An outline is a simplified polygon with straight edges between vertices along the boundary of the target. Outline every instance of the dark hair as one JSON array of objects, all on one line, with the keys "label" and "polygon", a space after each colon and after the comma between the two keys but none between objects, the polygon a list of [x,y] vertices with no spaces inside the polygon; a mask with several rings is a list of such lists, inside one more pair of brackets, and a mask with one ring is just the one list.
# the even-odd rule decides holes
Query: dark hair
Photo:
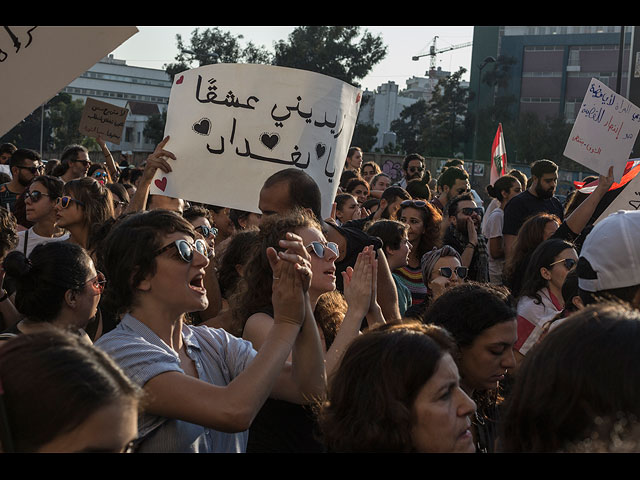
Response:
[{"label": "dark hair", "polygon": [[35,177],[32,181],[32,185],[34,183],[39,183],[43,185],[47,190],[47,192],[51,201],[55,201],[55,200],[63,195],[64,187],[65,183],[58,177],[50,175],[43,175]]},{"label": "dark hair", "polygon": [[218,280],[222,297],[228,300],[234,291],[240,279],[240,275],[235,267],[238,265],[246,265],[250,258],[253,247],[258,244],[258,228],[243,230],[239,230],[233,234],[225,249],[221,259],[218,271]]},{"label": "dark hair", "polygon": [[380,173],[381,173],[381,171],[380,167],[376,162],[372,161],[367,161],[361,165],[361,171],[363,171],[366,166],[370,166],[373,167],[375,174],[376,175]]},{"label": "dark hair", "polygon": [[208,209],[202,206],[198,205],[191,205],[189,208],[185,209],[182,215],[185,219],[191,222],[194,219],[202,217],[208,220],[211,220],[211,215]]},{"label": "dark hair", "polygon": [[129,203],[130,199],[129,193],[124,185],[120,183],[109,183],[104,186],[109,190],[110,190],[113,196],[117,197],[119,201]]},{"label": "dark hair", "polygon": [[5,143],[0,145],[0,154],[9,153],[9,154],[13,154],[17,149],[17,148],[14,144],[10,143]]},{"label": "dark hair", "polygon": [[9,162],[10,167],[15,167],[23,165],[24,160],[40,161],[41,157],[39,153],[33,150],[29,149],[17,149],[12,155]]},{"label": "dark hair", "polygon": [[406,187],[406,191],[412,198],[421,199],[428,201],[431,199],[431,191],[424,179],[415,179],[408,182]]},{"label": "dark hair", "polygon": [[357,186],[361,185],[366,187],[367,188],[367,192],[368,194],[370,190],[368,182],[362,178],[361,177],[357,177],[352,179],[348,181],[346,185],[345,190],[347,193],[351,193]]},{"label": "dark hair", "polygon": [[67,164],[71,161],[75,161],[77,159],[79,152],[84,152],[88,154],[87,148],[81,145],[75,144],[66,146],[61,156],[60,160],[62,164]]},{"label": "dark hair", "polygon": [[423,325],[416,322],[401,324],[387,324],[369,331],[353,340],[344,354],[339,366],[329,381],[327,397],[319,408],[318,421],[324,444],[330,452],[413,452],[411,432],[414,420],[412,408],[419,391],[430,380],[443,356],[454,349],[454,345],[448,333],[440,327]]},{"label": "dark hair", "polygon": [[361,178],[359,174],[355,171],[351,170],[346,170],[341,173],[339,185],[341,189],[345,189],[348,182],[353,179],[357,178]]},{"label": "dark hair", "polygon": [[99,182],[90,177],[82,177],[67,182],[64,186],[64,193],[72,195],[76,199],[83,203],[82,209],[86,226],[89,228],[89,232],[88,243],[85,247],[89,250],[93,249],[94,245],[100,241],[95,235],[101,225],[113,218],[115,214],[113,200],[111,191]]},{"label": "dark hair", "polygon": [[419,154],[415,153],[410,154],[404,157],[402,169],[405,171],[408,169],[409,163],[413,160],[419,160],[423,165],[424,167],[425,161],[425,160],[423,156]]},{"label": "dark hair", "polygon": [[399,186],[390,186],[386,189],[385,189],[380,198],[380,200],[384,199],[389,204],[394,202],[397,197],[398,197],[404,200],[408,200],[412,198],[410,194],[403,188]]},{"label": "dark hair", "polygon": [[375,206],[379,206],[380,202],[380,200],[375,198],[370,198],[364,202],[361,206],[363,208],[370,210]]},{"label": "dark hair", "polygon": [[510,284],[512,278],[527,264],[532,253],[544,240],[544,232],[547,225],[553,221],[560,225],[561,221],[556,215],[545,212],[540,212],[526,219],[519,230],[514,244],[511,256],[506,261],[503,272],[504,277]]},{"label": "dark hair", "polygon": [[393,250],[398,250],[402,240],[405,236],[409,226],[398,221],[386,219],[381,219],[369,224],[365,232],[372,236],[380,238],[383,243],[383,248],[386,254],[386,248]]},{"label": "dark hair", "polygon": [[425,206],[421,207],[410,205],[401,208],[398,215],[398,219],[400,219],[405,208],[413,208],[419,211],[423,220],[424,230],[418,243],[411,246],[416,249],[416,258],[421,259],[424,254],[432,250],[433,247],[439,247],[441,243],[440,227],[442,220],[442,216],[436,207],[429,202],[425,202]]},{"label": "dark hair", "polygon": [[139,212],[127,216],[115,224],[107,236],[101,249],[101,263],[108,281],[104,294],[112,308],[119,313],[123,313],[134,306],[136,298],[135,292],[137,287],[143,279],[156,273],[156,251],[162,247],[163,236],[178,232],[184,233],[195,239],[196,233],[192,225],[178,213],[162,209]]},{"label": "dark hair", "polygon": [[381,172],[373,177],[370,184],[373,187],[375,185],[379,178],[384,177],[386,177],[390,179],[389,175],[383,172]]},{"label": "dark hair", "polygon": [[351,158],[357,151],[362,152],[362,149],[359,147],[353,146],[348,149],[347,156],[349,158]]},{"label": "dark hair", "polygon": [[311,176],[297,168],[288,168],[277,172],[269,177],[265,182],[263,188],[268,188],[280,182],[287,182],[289,189],[289,196],[293,207],[310,208],[318,221],[322,222],[322,214],[321,210],[322,202],[320,189]]},{"label": "dark hair", "polygon": [[522,172],[516,169],[512,169],[506,174],[512,176],[518,179],[521,185],[522,189],[526,189],[528,181],[527,176]]},{"label": "dark hair", "polygon": [[336,207],[337,210],[341,210],[346,202],[350,199],[354,199],[355,201],[355,197],[350,193],[343,193],[345,194],[340,194],[336,195],[335,199]]},{"label": "dark hair", "polygon": [[130,401],[138,410],[143,393],[106,354],[78,336],[55,329],[43,333],[19,335],[5,342],[0,351],[0,378],[4,392],[2,399],[7,415],[7,423],[2,426],[14,445],[3,445],[3,451],[26,452],[35,452],[58,436],[72,431],[98,410],[117,401]]},{"label": "dark hair", "polygon": [[55,159],[51,159],[47,161],[46,162],[44,170],[45,175],[47,175],[54,176],[53,172],[60,164],[60,160]]},{"label": "dark hair", "polygon": [[558,168],[557,164],[551,161],[546,159],[542,159],[535,162],[531,165],[531,175],[540,178],[545,174],[553,173],[557,172]]},{"label": "dark hair", "polygon": [[[574,190],[568,195],[566,203],[564,209],[564,217],[566,218],[585,200],[589,197],[589,193],[584,193],[579,190]],[[582,179],[585,185],[599,179],[597,176],[588,176]]]},{"label": "dark hair", "polygon": [[502,425],[502,450],[509,452],[558,452],[572,442],[578,442],[587,438],[600,419],[610,419],[620,413],[640,417],[640,384],[637,372],[637,360],[640,356],[640,312],[630,307],[614,303],[603,303],[580,310],[563,321],[529,352],[519,367],[514,386],[508,399]]},{"label": "dark hair", "polygon": [[17,226],[17,221],[15,216],[5,208],[0,206],[0,259],[4,258],[7,253],[16,248],[18,243]]},{"label": "dark hair", "polygon": [[272,287],[272,270],[266,252],[267,248],[272,247],[280,251],[279,240],[284,239],[287,232],[292,232],[300,228],[312,227],[322,231],[319,223],[311,214],[300,208],[296,208],[284,215],[273,215],[263,219],[259,231],[256,248],[251,250],[251,255],[246,265],[245,271],[236,291],[230,299],[230,304],[233,310],[232,333],[238,337],[242,336],[243,329],[248,318],[255,313],[271,305]]},{"label": "dark hair", "polygon": [[486,190],[489,195],[494,198],[501,202],[504,198],[502,192],[506,191],[508,192],[512,189],[516,182],[520,183],[518,179],[512,176],[508,175],[504,175],[497,179],[493,185],[487,185]]},{"label": "dark hair", "polygon": [[453,198],[449,201],[445,207],[446,213],[447,211],[448,216],[456,216],[458,212],[458,204],[463,201],[471,201],[475,202],[474,196],[470,193],[464,193]]},{"label": "dark hair", "polygon": [[469,176],[467,172],[463,169],[458,167],[449,167],[438,177],[437,186],[443,188],[441,187],[447,186],[451,188],[455,184],[456,180],[468,180]]},{"label": "dark hair", "polygon": [[446,329],[453,337],[459,348],[471,346],[477,337],[486,330],[498,324],[514,320],[516,316],[514,301],[506,287],[472,282],[466,282],[447,289],[431,304],[424,314],[424,323],[437,325]]},{"label": "dark hair", "polygon": [[573,304],[572,299],[580,294],[578,284],[578,277],[576,268],[572,268],[567,274],[563,283],[561,291],[564,304],[564,312],[573,312],[577,310],[577,307]]},{"label": "dark hair", "polygon": [[574,245],[562,239],[552,238],[541,243],[534,251],[526,268],[522,282],[522,287],[518,296],[527,296],[533,298],[535,303],[540,304],[542,300],[538,292],[547,285],[547,280],[543,278],[540,272],[540,268],[549,268],[550,265],[561,252],[567,249],[573,249]]},{"label": "dark hair", "polygon": [[60,312],[64,303],[64,297],[67,290],[80,291],[85,285],[90,272],[91,259],[88,254],[80,245],[61,241],[40,243],[33,249],[28,258],[20,250],[8,253],[2,265],[6,271],[16,282],[15,305],[17,310],[31,320],[39,322],[52,322]]}]

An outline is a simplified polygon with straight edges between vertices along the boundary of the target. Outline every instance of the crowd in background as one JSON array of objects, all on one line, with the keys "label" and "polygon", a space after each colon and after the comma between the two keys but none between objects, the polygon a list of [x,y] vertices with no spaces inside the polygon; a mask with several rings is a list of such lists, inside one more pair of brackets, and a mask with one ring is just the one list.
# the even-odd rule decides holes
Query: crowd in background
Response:
[{"label": "crowd in background", "polygon": [[515,169],[484,188],[491,201],[485,203],[472,187],[462,160],[449,160],[439,172],[427,171],[425,159],[417,152],[404,157],[401,180],[394,181],[374,162],[365,162],[358,146],[349,149],[330,216],[323,215],[320,189],[310,176],[296,167],[281,170],[264,181],[254,212],[149,194],[157,170],[168,173],[179,164],[166,137],[139,168],[115,160],[104,141],[98,140],[106,161],[93,164],[85,147],[71,144],[58,159],[43,160],[37,152],[9,144],[0,146],[0,161],[10,172],[0,183],[0,452],[256,452],[279,453],[366,452],[472,453],[527,452],[633,452],[639,449],[640,380],[635,367],[640,356],[640,251],[640,211],[621,211],[599,218],[621,189],[615,187],[612,172],[582,180],[598,184],[587,194],[575,189],[563,203],[556,196],[558,165],[544,158],[532,163],[530,177]]}]

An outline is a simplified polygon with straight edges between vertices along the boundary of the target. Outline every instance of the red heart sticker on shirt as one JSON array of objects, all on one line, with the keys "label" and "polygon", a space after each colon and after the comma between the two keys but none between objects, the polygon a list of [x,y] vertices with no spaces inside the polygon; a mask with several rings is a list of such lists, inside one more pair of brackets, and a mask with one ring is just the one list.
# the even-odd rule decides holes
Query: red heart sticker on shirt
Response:
[{"label": "red heart sticker on shirt", "polygon": [[155,180],[155,184],[160,190],[165,191],[165,190],[167,183],[167,178],[165,177],[161,179],[163,180]]},{"label": "red heart sticker on shirt", "polygon": [[182,84],[184,79],[184,77],[182,74],[181,76],[176,82],[176,84]]}]

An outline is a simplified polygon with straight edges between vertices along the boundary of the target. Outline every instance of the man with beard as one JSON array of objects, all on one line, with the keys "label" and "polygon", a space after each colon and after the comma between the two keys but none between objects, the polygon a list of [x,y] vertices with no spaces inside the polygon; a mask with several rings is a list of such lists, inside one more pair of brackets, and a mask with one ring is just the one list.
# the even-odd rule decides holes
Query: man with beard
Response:
[{"label": "man with beard", "polygon": [[438,195],[432,199],[431,203],[435,207],[446,217],[444,210],[446,205],[454,198],[465,193],[470,191],[469,175],[462,167],[452,166],[445,169],[438,178],[437,183]]},{"label": "man with beard", "polygon": [[43,167],[39,153],[33,150],[27,149],[17,149],[12,155],[9,163],[12,175],[12,179],[10,182],[0,185],[0,205],[13,212],[17,198],[23,193],[35,176],[41,174]]},{"label": "man with beard", "polygon": [[353,227],[361,230],[365,230],[365,226],[372,222],[382,219],[391,220],[397,220],[397,214],[400,209],[400,205],[402,201],[411,199],[411,197],[405,189],[397,186],[392,186],[385,189],[380,199],[379,207],[375,212],[364,218],[347,221],[344,225],[346,227]]},{"label": "man with beard", "polygon": [[467,279],[484,283],[489,282],[488,256],[487,241],[481,232],[482,208],[477,206],[471,193],[466,193],[452,199],[446,207],[446,211],[449,218],[449,224],[444,234],[443,243],[452,247],[461,255],[461,264],[469,269]]},{"label": "man with beard", "polygon": [[531,186],[509,201],[504,209],[503,235],[506,259],[510,255],[519,230],[526,219],[535,214],[545,212],[557,215],[560,220],[564,219],[563,207],[559,200],[554,196],[558,178],[558,166],[552,161],[544,159],[534,162],[531,168]]},{"label": "man with beard", "polygon": [[415,152],[406,156],[403,161],[402,171],[404,176],[401,180],[393,185],[405,188],[410,180],[421,179],[425,170],[425,158]]}]

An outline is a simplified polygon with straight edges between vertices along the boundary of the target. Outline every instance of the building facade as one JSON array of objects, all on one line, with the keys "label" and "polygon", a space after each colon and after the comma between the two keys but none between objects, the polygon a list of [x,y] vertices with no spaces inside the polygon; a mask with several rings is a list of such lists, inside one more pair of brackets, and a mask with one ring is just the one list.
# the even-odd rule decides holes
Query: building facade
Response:
[{"label": "building facade", "polygon": [[73,100],[80,99],[84,101],[89,97],[121,107],[126,107],[129,111],[121,143],[117,145],[106,142],[112,152],[121,152],[130,154],[142,152],[152,152],[156,146],[146,138],[143,132],[147,119],[152,115],[166,112],[172,83],[170,77],[164,70],[160,70],[127,65],[125,61],[116,59],[111,54],[100,61],[68,85],[62,91],[71,95]]}]

